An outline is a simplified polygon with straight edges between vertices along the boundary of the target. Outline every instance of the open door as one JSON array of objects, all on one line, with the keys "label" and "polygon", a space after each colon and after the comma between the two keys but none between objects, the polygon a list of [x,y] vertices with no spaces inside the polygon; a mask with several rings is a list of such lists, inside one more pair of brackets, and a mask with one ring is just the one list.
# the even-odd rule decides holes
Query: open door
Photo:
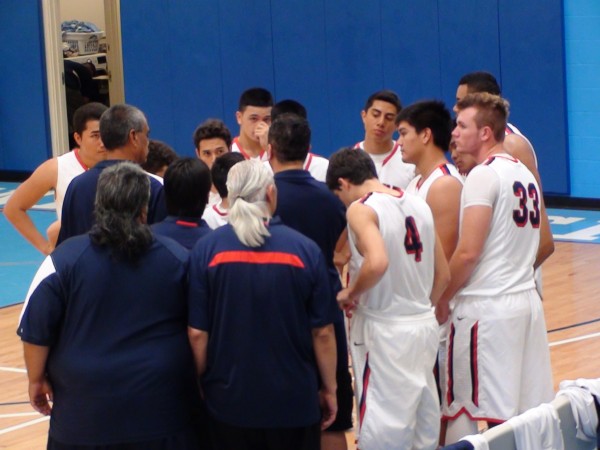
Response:
[{"label": "open door", "polygon": [[[69,151],[67,113],[62,46],[60,10],[60,3],[55,0],[41,0],[42,4],[46,63],[49,117],[53,156],[58,156]],[[104,0],[104,8],[106,28],[107,52],[107,65],[109,92],[109,104],[124,103],[124,84],[121,42],[120,13],[120,0]]]}]

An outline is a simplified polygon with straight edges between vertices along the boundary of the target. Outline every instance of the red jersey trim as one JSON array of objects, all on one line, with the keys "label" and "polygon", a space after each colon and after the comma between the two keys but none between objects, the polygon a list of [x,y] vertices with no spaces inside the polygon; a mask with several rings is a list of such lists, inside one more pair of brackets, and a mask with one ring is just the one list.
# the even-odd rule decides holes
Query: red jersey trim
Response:
[{"label": "red jersey trim", "polygon": [[212,208],[216,213],[222,217],[226,217],[228,214],[228,212],[226,211],[222,211],[218,208],[216,204],[212,206]]},{"label": "red jersey trim", "polygon": [[177,220],[175,223],[178,225],[185,227],[191,228],[195,228],[199,226],[198,223],[185,221],[183,220]]},{"label": "red jersey trim", "polygon": [[297,255],[281,252],[267,252],[245,251],[225,251],[215,255],[209,264],[209,267],[214,267],[221,264],[234,263],[263,264],[274,264],[287,265],[300,268],[305,268],[303,261]]},{"label": "red jersey trim", "polygon": [[80,149],[79,148],[75,148],[73,151],[75,155],[76,160],[85,171],[89,170],[89,168],[82,160],[79,153],[80,151]]},{"label": "red jersey trim", "polygon": [[[239,136],[234,138],[233,143],[234,144],[236,144],[239,149],[240,153],[243,155],[246,160],[248,160],[252,158],[243,148],[239,142]],[[261,151],[258,157],[261,161],[266,150],[261,150]]]},{"label": "red jersey trim", "polygon": [[309,153],[306,161],[304,166],[304,170],[309,170],[309,168],[312,162],[313,158],[313,154],[311,153]]}]

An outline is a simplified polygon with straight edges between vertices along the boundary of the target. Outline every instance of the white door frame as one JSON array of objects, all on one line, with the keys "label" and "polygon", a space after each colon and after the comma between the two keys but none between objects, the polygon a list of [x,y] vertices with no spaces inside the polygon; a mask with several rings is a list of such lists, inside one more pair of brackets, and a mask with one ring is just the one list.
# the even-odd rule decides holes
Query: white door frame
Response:
[{"label": "white door frame", "polygon": [[[60,10],[60,3],[55,0],[41,0],[43,20],[48,100],[48,113],[50,125],[52,156],[58,156],[69,151],[66,94],[64,82],[64,66],[63,61]],[[120,0],[104,0],[107,34],[107,59],[109,66],[109,100],[111,105],[124,102],[124,83],[121,41],[120,10]]]}]

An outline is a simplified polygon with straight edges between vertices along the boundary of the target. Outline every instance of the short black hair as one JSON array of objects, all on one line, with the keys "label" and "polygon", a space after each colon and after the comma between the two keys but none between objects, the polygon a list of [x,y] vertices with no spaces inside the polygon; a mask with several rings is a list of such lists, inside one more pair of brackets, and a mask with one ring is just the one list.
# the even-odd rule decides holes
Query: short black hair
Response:
[{"label": "short black hair", "polygon": [[362,185],[366,180],[377,178],[377,174],[375,166],[370,156],[362,150],[351,147],[346,147],[339,150],[329,157],[329,165],[326,176],[326,183],[329,189],[333,191],[340,188],[339,179],[342,178],[346,179],[351,183],[355,185]]},{"label": "short black hair", "polygon": [[173,162],[179,158],[176,152],[167,144],[161,141],[155,140],[149,140],[147,157],[146,162],[141,165],[144,170],[153,174],[157,174],[157,172],[165,166],[169,166]]},{"label": "short black hair", "polygon": [[311,132],[308,121],[304,118],[292,113],[286,113],[279,116],[271,125],[269,129],[268,140],[275,158],[280,162],[297,162],[305,160],[310,148]]},{"label": "short black hair", "polygon": [[225,198],[228,196],[228,192],[226,184],[229,171],[236,163],[246,160],[240,152],[230,152],[217,157],[214,162],[211,169],[211,174],[212,182],[219,194],[220,198]]},{"label": "short black hair", "polygon": [[299,102],[295,100],[291,99],[287,99],[278,102],[274,105],[271,111],[271,120],[273,121],[279,116],[285,113],[290,113],[295,114],[305,119],[308,119],[307,115],[307,111],[305,107]]},{"label": "short black hair", "polygon": [[223,121],[217,119],[211,118],[206,120],[197,127],[193,135],[194,148],[198,149],[200,141],[208,139],[219,138],[225,142],[229,151],[231,148],[232,140],[231,133]]},{"label": "short black hair", "polygon": [[396,122],[398,126],[400,122],[404,121],[411,125],[419,133],[427,127],[431,130],[434,144],[443,151],[448,150],[452,129],[452,119],[449,111],[443,102],[435,100],[426,100],[417,102],[406,107],[397,115]]},{"label": "short black hair", "polygon": [[402,105],[400,99],[397,94],[393,91],[389,90],[380,90],[370,95],[366,102],[364,107],[364,111],[367,111],[373,104],[377,100],[383,101],[391,104],[395,106],[398,112],[402,109]]},{"label": "short black hair", "polygon": [[495,95],[501,95],[501,89],[497,80],[491,73],[484,71],[476,71],[464,75],[459,81],[459,85],[467,85],[468,93],[486,92]]},{"label": "short black hair", "polygon": [[95,102],[90,102],[78,108],[75,112],[73,116],[73,131],[81,135],[86,129],[88,121],[95,120],[99,121],[101,116],[108,108],[108,107],[101,103]]},{"label": "short black hair", "polygon": [[247,106],[266,107],[273,106],[273,97],[271,93],[266,89],[259,87],[256,87],[245,90],[241,95],[239,100],[238,111],[243,112]]},{"label": "short black hair", "polygon": [[202,216],[207,203],[209,194],[211,187],[211,180],[210,171],[207,165],[199,159],[186,157],[177,160],[170,165],[167,170],[164,177],[164,187],[167,210],[169,215],[181,217],[198,218]]}]

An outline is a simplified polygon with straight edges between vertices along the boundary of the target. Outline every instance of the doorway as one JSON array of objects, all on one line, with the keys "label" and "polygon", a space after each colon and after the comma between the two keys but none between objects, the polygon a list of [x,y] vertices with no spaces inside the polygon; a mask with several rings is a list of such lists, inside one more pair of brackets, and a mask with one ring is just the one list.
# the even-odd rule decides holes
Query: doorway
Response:
[{"label": "doorway", "polygon": [[[58,156],[69,151],[69,139],[63,53],[62,48],[61,21],[61,2],[54,0],[42,0],[42,7],[45,47],[48,98],[48,113],[50,125],[52,149],[52,156]],[[108,104],[123,103],[125,99],[121,40],[120,15],[120,0],[96,0],[101,3],[95,5],[94,15],[103,14],[99,21],[105,32],[106,52],[94,53],[93,61],[98,62],[99,59],[105,63],[105,71],[96,77],[98,82],[107,87]],[[80,10],[83,5],[92,3],[78,1],[74,4]],[[77,19],[84,20],[85,16]]]}]

